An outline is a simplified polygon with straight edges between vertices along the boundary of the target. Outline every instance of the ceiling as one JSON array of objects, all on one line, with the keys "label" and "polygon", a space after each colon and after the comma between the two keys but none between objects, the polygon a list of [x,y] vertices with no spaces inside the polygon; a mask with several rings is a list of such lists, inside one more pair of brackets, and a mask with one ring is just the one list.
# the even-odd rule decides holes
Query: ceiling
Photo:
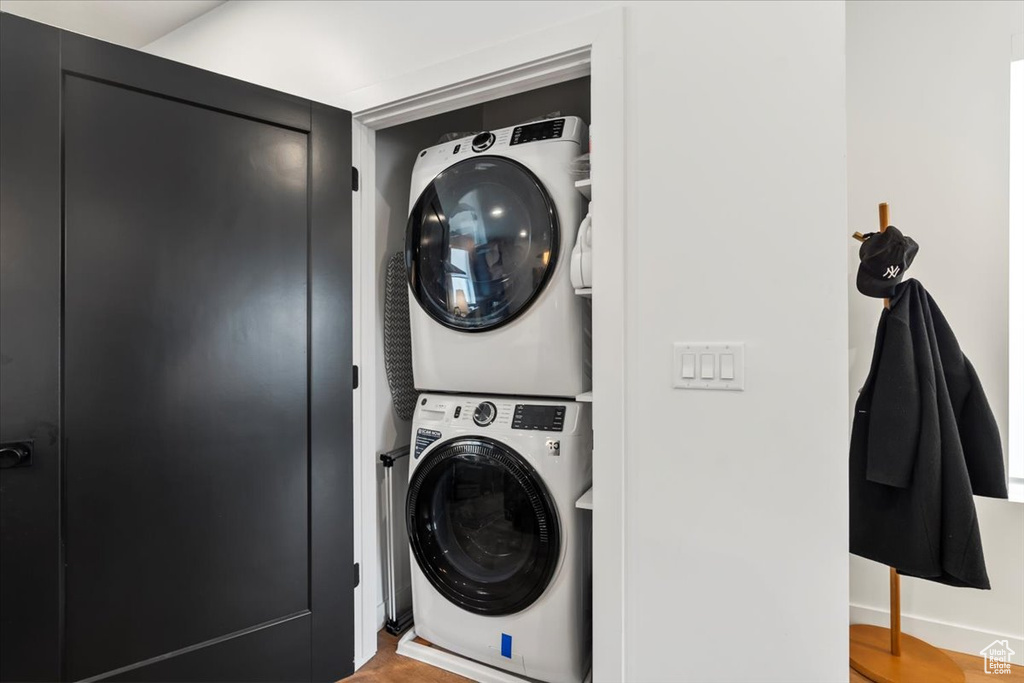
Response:
[{"label": "ceiling", "polygon": [[0,0],[0,11],[6,12],[131,48],[141,48],[222,4],[223,0]]}]

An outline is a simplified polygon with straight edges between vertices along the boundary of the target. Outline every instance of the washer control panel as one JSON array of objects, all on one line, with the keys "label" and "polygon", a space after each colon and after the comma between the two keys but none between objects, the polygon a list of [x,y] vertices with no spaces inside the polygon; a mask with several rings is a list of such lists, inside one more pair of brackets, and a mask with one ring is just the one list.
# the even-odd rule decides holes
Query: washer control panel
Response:
[{"label": "washer control panel", "polygon": [[544,405],[516,404],[513,416],[512,429],[562,432],[564,425],[566,406]]},{"label": "washer control panel", "polygon": [[456,427],[482,434],[491,432],[516,430],[542,432],[552,432],[566,434],[575,433],[579,411],[562,402],[541,400],[520,403],[513,400],[505,400],[500,397],[423,395],[419,400],[414,421],[429,429],[439,430],[447,426]]}]

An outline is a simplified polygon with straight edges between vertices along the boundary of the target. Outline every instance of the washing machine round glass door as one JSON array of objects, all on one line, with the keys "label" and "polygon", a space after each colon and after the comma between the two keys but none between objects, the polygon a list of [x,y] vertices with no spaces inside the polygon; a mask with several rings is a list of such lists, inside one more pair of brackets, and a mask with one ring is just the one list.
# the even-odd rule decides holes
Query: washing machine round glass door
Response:
[{"label": "washing machine round glass door", "polygon": [[470,612],[488,615],[512,614],[528,607],[544,592],[554,574],[560,551],[560,530],[555,504],[537,473],[525,459],[505,444],[482,437],[454,439],[431,450],[413,472],[407,496],[407,527],[413,554],[426,579],[448,600]]},{"label": "washing machine round glass door", "polygon": [[422,309],[440,324],[459,331],[476,332],[497,328],[524,312],[545,287],[555,267],[559,244],[559,228],[554,203],[532,171],[515,161],[495,156],[481,156],[458,162],[438,175],[421,194],[411,212],[407,227],[406,261],[411,290]]}]

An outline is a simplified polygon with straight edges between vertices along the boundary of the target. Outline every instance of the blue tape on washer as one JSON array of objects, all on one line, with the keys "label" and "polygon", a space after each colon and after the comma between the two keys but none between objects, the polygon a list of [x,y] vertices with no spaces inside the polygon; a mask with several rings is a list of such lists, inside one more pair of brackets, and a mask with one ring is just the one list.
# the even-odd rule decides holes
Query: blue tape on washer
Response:
[{"label": "blue tape on washer", "polygon": [[508,634],[502,633],[501,636],[501,656],[510,659],[512,658],[512,636]]}]

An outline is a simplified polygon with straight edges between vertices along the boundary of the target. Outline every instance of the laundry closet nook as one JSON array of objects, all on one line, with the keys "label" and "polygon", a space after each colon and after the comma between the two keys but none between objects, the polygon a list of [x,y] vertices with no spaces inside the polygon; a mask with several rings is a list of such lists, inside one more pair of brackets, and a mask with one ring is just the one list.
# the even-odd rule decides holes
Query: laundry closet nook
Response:
[{"label": "laundry closet nook", "polygon": [[[477,662],[518,675],[550,681],[583,681],[590,668],[591,618],[591,514],[579,500],[591,488],[591,405],[590,140],[590,77],[584,76],[376,131],[374,142],[374,272],[376,284],[376,438],[379,526],[378,623],[397,635],[411,625],[415,635],[467,659],[448,668],[470,675]],[[401,653],[417,657],[411,631],[398,645]]]}]

